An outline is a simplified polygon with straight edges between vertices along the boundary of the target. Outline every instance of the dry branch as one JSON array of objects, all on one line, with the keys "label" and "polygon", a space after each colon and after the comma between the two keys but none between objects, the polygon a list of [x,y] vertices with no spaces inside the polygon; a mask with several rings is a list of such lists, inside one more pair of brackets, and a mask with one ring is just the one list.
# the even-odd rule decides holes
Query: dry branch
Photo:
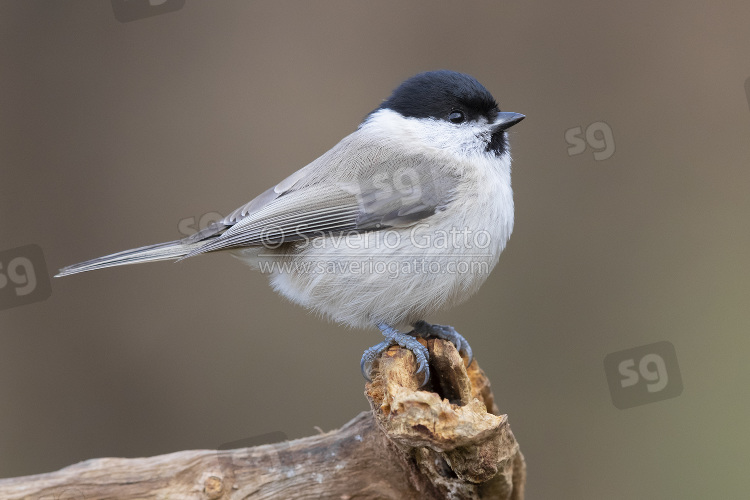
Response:
[{"label": "dry branch", "polygon": [[486,377],[475,360],[467,370],[452,344],[441,340],[428,340],[432,380],[427,387],[419,389],[414,355],[396,346],[387,350],[373,366],[373,382],[367,384],[365,393],[373,411],[361,413],[340,429],[324,434],[286,442],[241,449],[184,451],[155,457],[130,459],[112,458],[92,459],[51,473],[0,480],[0,498],[9,500],[182,499],[219,500],[228,499],[306,499],[310,498],[353,499],[485,499],[522,500],[525,480],[524,459],[510,429],[506,415],[499,415]]}]

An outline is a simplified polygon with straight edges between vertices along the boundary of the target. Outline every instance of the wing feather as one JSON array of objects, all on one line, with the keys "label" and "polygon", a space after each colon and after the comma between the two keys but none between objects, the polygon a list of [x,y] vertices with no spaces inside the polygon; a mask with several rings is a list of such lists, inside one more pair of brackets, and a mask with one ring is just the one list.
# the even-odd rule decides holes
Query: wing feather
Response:
[{"label": "wing feather", "polygon": [[356,138],[356,132],[314,162],[293,174],[236,210],[220,222],[184,240],[186,243],[205,242],[202,246],[192,249],[184,258],[203,253],[246,246],[271,245],[276,247],[284,243],[330,234],[355,231],[359,232],[411,225],[440,211],[451,202],[459,180],[452,169],[438,168],[422,156],[406,157],[396,154],[379,144],[362,144]]}]

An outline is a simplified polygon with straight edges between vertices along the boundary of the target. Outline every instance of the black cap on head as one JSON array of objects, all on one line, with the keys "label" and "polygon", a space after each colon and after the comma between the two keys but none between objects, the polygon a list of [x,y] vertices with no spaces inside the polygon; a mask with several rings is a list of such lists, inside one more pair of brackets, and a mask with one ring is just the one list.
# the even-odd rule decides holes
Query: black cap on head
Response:
[{"label": "black cap on head", "polygon": [[378,109],[391,109],[406,117],[425,118],[433,118],[447,120],[452,112],[459,111],[463,113],[467,120],[474,120],[482,116],[486,117],[490,121],[494,121],[498,111],[497,104],[491,94],[474,78],[468,75],[448,70],[440,70],[421,73],[403,82]]}]

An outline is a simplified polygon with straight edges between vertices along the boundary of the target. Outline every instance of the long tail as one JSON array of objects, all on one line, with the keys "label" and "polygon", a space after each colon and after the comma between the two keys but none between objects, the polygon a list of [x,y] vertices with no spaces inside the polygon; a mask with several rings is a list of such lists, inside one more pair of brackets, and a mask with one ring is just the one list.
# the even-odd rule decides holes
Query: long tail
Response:
[{"label": "long tail", "polygon": [[177,240],[175,241],[151,245],[124,251],[94,259],[62,268],[55,277],[60,277],[87,271],[117,266],[149,262],[177,259],[183,257],[193,250],[203,245],[207,241],[190,242],[183,240]]}]

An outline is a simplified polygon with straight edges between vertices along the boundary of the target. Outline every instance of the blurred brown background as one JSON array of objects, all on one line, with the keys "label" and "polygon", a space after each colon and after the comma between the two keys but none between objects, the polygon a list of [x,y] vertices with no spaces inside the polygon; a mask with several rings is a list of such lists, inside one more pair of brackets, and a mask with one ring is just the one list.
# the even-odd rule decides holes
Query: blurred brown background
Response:
[{"label": "blurred brown background", "polygon": [[[468,337],[528,460],[528,499],[746,498],[750,407],[750,262],[750,113],[744,82],[750,75],[750,5],[747,1],[575,2],[434,1],[187,1],[178,10],[124,23],[116,20],[110,1],[0,1],[0,251],[36,243],[43,251],[49,270],[116,251],[181,237],[180,228],[199,224],[203,214],[229,212],[334,145],[405,78],[423,70],[446,68],[473,74],[497,97],[502,108],[528,115],[512,132],[517,227],[497,268],[480,292],[467,303],[429,320],[451,324]],[[122,267],[53,280],[50,299],[0,311],[0,478],[50,471],[91,457],[146,456],[186,449],[217,448],[225,442],[282,432],[292,439],[339,427],[367,406],[358,364],[363,350],[381,340],[377,331],[352,331],[323,321],[277,296],[262,277],[224,254],[181,262]],[[602,362],[607,354],[660,341],[674,344],[685,390],[678,397],[622,410],[613,407]],[[611,130],[614,154],[598,161],[591,146],[571,156],[565,131],[603,121]]]}]

